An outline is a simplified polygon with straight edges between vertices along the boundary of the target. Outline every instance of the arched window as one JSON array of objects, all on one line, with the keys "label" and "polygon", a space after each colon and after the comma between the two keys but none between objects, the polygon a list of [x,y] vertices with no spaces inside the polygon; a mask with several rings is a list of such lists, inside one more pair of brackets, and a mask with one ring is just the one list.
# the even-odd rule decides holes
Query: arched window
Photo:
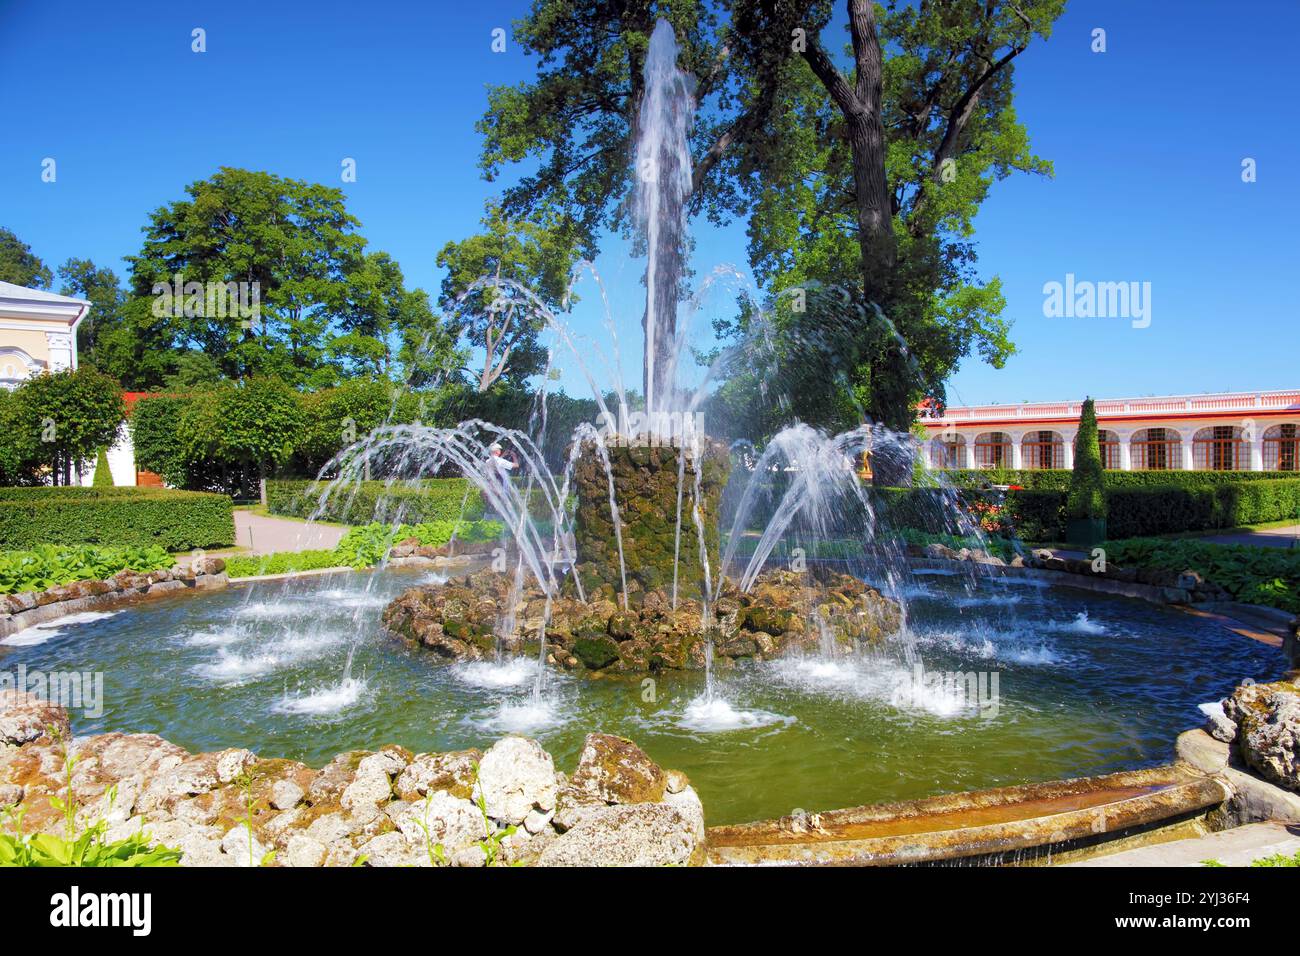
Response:
[{"label": "arched window", "polygon": [[1048,430],[1026,432],[1022,442],[1022,459],[1024,468],[1033,470],[1060,469],[1064,467],[1064,440],[1059,432]]},{"label": "arched window", "polygon": [[933,438],[931,445],[931,459],[935,468],[941,470],[964,469],[968,467],[967,460],[967,448],[965,439],[960,435],[941,436]]},{"label": "arched window", "polygon": [[1263,468],[1267,471],[1280,471],[1293,472],[1300,471],[1300,430],[1295,423],[1272,425],[1265,431],[1263,441]]},{"label": "arched window", "polygon": [[1012,456],[1012,446],[1010,438],[1006,433],[998,432],[988,432],[977,435],[974,445],[975,459],[975,467],[980,468],[1003,468],[1010,467]]},{"label": "arched window", "polygon": [[1118,434],[1112,430],[1099,429],[1098,437],[1103,468],[1109,470],[1118,470],[1120,466],[1120,446]]},{"label": "arched window", "polygon": [[1134,470],[1181,470],[1181,435],[1173,429],[1158,427],[1138,430],[1133,436],[1131,443],[1133,466]]},{"label": "arched window", "polygon": [[1240,427],[1228,425],[1202,428],[1195,433],[1193,440],[1194,466],[1195,470],[1218,471],[1248,470],[1249,466],[1249,451]]}]

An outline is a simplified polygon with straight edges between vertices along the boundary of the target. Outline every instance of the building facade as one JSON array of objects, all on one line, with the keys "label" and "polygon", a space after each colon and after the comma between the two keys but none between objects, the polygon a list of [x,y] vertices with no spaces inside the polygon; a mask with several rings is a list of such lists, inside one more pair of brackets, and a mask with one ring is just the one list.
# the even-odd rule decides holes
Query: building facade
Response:
[{"label": "building facade", "polygon": [[90,302],[0,281],[0,388],[13,389],[25,379],[46,372],[77,368],[76,329],[89,311]]},{"label": "building facade", "polygon": [[[1201,470],[1300,471],[1300,390],[1184,395],[1095,400],[1104,467],[1115,470]],[[1073,441],[1077,432],[1081,401],[920,409],[927,432],[926,462],[935,469],[1040,469],[1073,467]]]}]

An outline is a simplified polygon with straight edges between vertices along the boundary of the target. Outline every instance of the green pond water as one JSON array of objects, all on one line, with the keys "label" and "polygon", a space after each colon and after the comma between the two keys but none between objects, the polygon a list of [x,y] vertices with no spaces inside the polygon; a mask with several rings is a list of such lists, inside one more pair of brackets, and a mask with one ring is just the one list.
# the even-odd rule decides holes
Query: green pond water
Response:
[{"label": "green pond water", "polygon": [[[704,799],[708,823],[719,824],[972,789],[1135,768],[1170,760],[1175,734],[1202,721],[1196,704],[1221,698],[1244,678],[1270,679],[1283,670],[1278,650],[1238,636],[1216,624],[1139,602],[1076,591],[1004,584],[973,587],[954,578],[917,575],[903,593],[909,609],[909,633],[871,657],[829,663],[814,658],[744,665],[717,673],[715,700],[705,704],[703,674],[665,674],[649,684],[637,679],[580,679],[548,671],[542,707],[532,701],[534,662],[448,666],[387,636],[378,623],[383,604],[402,589],[433,578],[420,572],[390,570],[237,586],[221,592],[172,596],[105,615],[81,615],[22,632],[0,644],[0,670],[103,672],[103,714],[72,713],[74,733],[155,732],[195,752],[236,746],[321,766],[339,751],[397,743],[417,752],[485,746],[507,732],[538,738],[565,771],[572,770],[585,733],[599,730],[632,738],[662,765],[686,771]],[[946,672],[985,676],[939,684]]]}]

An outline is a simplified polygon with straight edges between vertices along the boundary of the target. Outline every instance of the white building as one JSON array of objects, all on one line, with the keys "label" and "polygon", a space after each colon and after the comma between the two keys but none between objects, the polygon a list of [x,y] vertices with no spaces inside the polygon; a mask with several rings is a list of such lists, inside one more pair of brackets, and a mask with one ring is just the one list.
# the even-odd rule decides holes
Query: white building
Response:
[{"label": "white building", "polygon": [[[1095,401],[1104,466],[1116,470],[1209,470],[1300,471],[1300,390],[1182,395],[1125,399],[1100,399]],[[990,468],[1035,469],[1073,467],[1073,444],[1081,411],[1080,401],[936,408],[923,405],[920,418],[927,430],[927,462],[931,468]]]}]

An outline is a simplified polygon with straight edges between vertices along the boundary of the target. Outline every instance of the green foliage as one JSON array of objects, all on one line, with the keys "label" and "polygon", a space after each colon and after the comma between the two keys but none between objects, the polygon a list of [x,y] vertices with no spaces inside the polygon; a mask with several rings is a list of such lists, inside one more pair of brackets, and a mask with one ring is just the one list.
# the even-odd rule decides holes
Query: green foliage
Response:
[{"label": "green foliage", "polygon": [[1199,572],[1205,579],[1229,592],[1236,600],[1279,608],[1287,611],[1300,613],[1300,552],[1291,549],[1222,545],[1193,540],[1142,539],[1108,541],[1105,545],[1108,560],[1122,567],[1132,566],[1158,568],[1175,571],[1192,570]]},{"label": "green foliage", "polygon": [[136,355],[131,329],[124,322],[123,311],[128,298],[115,272],[107,268],[99,268],[89,259],[69,258],[58,270],[62,293],[89,301],[90,309],[77,327],[78,358],[82,366],[92,366],[122,382],[133,381],[137,373],[133,363]]},{"label": "green foliage", "polygon": [[192,400],[189,396],[159,394],[138,400],[132,410],[129,421],[137,467],[159,474],[167,484],[180,488],[201,487],[204,482],[193,471],[185,453],[185,446],[179,426]]},{"label": "green foliage", "polygon": [[50,269],[31,250],[29,245],[23,242],[11,231],[0,227],[0,280],[29,288],[44,289],[48,288],[53,277]]},{"label": "green foliage", "polygon": [[[804,377],[819,399],[797,390],[784,393],[822,415],[813,424],[838,423],[844,405],[866,408],[873,419],[900,430],[910,424],[920,393],[941,395],[945,378],[971,353],[999,367],[1012,351],[999,280],[980,278],[973,241],[973,223],[994,182],[1018,172],[1050,176],[1051,165],[1034,154],[1014,107],[1013,60],[1037,39],[1049,36],[1064,0],[994,1],[977,7],[950,4],[868,3],[848,24],[874,23],[866,33],[853,35],[854,63],[843,63],[843,9],[813,0],[776,4],[737,0],[650,5],[540,0],[514,26],[515,41],[539,62],[535,76],[514,85],[489,87],[481,165],[490,180],[517,163],[527,170],[504,194],[504,209],[516,218],[548,212],[574,222],[584,256],[594,257],[599,236],[628,229],[631,145],[647,44],[657,15],[669,20],[681,46],[679,65],[696,79],[699,104],[692,140],[695,163],[691,212],[718,222],[747,216],[750,264],[765,287],[779,292],[815,282],[844,289],[860,319],[832,327],[840,341],[834,373],[815,378],[790,357],[789,377]],[[742,414],[754,408],[779,418],[779,406],[764,408],[763,392],[742,364],[726,407],[742,418],[730,433],[756,438],[770,423]],[[778,333],[778,349],[817,322]],[[796,30],[804,43],[770,42]]]},{"label": "green foliage", "polygon": [[314,570],[343,567],[347,565],[332,548],[291,552],[279,552],[261,556],[233,555],[225,558],[227,575],[232,579],[291,573]]},{"label": "green foliage", "polygon": [[[448,242],[438,254],[437,265],[447,270],[439,299],[454,335],[462,336],[469,347],[483,356],[481,367],[468,371],[478,391],[486,391],[501,376],[518,384],[544,370],[545,352],[536,339],[547,323],[537,304],[555,313],[566,307],[570,271],[577,257],[575,224],[545,209],[532,222],[510,219],[498,203],[489,202],[482,223],[484,231],[458,242]],[[475,283],[487,276],[493,283],[485,288],[475,287]]]},{"label": "green foliage", "polygon": [[[1252,481],[1296,480],[1297,476],[1294,472],[1210,471],[1183,471],[1151,470],[1129,471],[1108,470],[1103,472],[1103,480],[1107,489],[1123,489],[1152,486],[1198,488],[1210,485],[1231,484]],[[942,471],[943,483],[962,488],[979,488],[989,485],[1015,485],[1026,489],[1067,491],[1069,487],[1072,473],[1070,469],[965,469]]]},{"label": "green foliage", "polygon": [[120,571],[127,570],[142,573],[171,567],[175,560],[162,547],[97,547],[93,546],[65,547],[53,545],[41,545],[26,551],[0,551],[0,593],[39,591],[80,580],[105,580]]},{"label": "green foliage", "polygon": [[1066,505],[1066,516],[1071,519],[1104,519],[1107,515],[1107,504],[1094,401],[1090,397],[1083,402],[1079,427],[1074,444],[1074,460]]},{"label": "green foliage", "polygon": [[[358,222],[346,209],[343,190],[257,171],[223,167],[210,177],[187,186],[188,198],[163,205],[149,216],[142,249],[130,259],[132,298],[124,310],[143,378],[136,387],[162,387],[179,369],[180,360],[193,352],[207,357],[219,373],[233,380],[270,373],[295,386],[323,386],[355,373],[401,374],[396,361],[403,350],[411,360],[446,355],[447,345],[423,290],[407,290],[399,266],[385,254],[366,252],[366,241],[357,232]],[[259,314],[251,319],[235,310],[188,309],[161,296],[180,273],[184,283],[258,282]]]},{"label": "green foliage", "polygon": [[106,449],[100,449],[96,461],[92,483],[92,487],[101,488],[115,486],[109,465]]},{"label": "green foliage", "polygon": [[309,481],[281,480],[267,481],[267,507],[272,514],[356,524],[399,521],[414,523],[432,521],[482,518],[484,505],[481,495],[466,478],[450,478],[405,482],[363,481],[329,494],[326,484]]},{"label": "green foliage", "polygon": [[50,480],[57,484],[70,484],[73,472],[87,463],[101,449],[113,445],[126,414],[120,387],[114,379],[88,367],[27,378],[5,401],[3,408],[6,444],[10,448],[0,459],[3,476],[8,482],[37,483]]},{"label": "green foliage", "polygon": [[[149,838],[143,828],[122,840],[108,841],[104,838],[109,824],[101,817],[79,832],[75,821],[80,808],[73,789],[73,770],[78,758],[65,744],[64,753],[64,786],[61,794],[49,796],[50,805],[64,815],[64,837],[43,833],[28,835],[23,833],[23,809],[3,812],[7,823],[12,826],[14,833],[0,833],[0,867],[153,867],[176,866],[182,856],[180,852],[163,846],[151,847]],[[109,808],[116,801],[115,785],[105,791]]]},{"label": "green foliage", "polygon": [[234,543],[233,507],[230,498],[223,495],[130,487],[97,489],[68,487],[50,488],[0,488],[0,550],[20,550],[43,544],[69,545],[92,544],[145,547],[155,545],[174,552],[196,548],[223,547]]},{"label": "green foliage", "polygon": [[1271,868],[1291,868],[1300,867],[1300,851],[1290,856],[1279,853],[1254,860],[1250,863],[1250,867]]},{"label": "green foliage", "polygon": [[347,567],[358,569],[372,567],[380,562],[395,543],[415,539],[423,546],[440,546],[449,542],[454,534],[458,540],[473,542],[492,540],[500,536],[503,531],[502,522],[490,520],[459,521],[441,520],[395,527],[387,524],[373,523],[349,529],[334,549],[282,552],[261,556],[233,556],[226,559],[227,573],[233,578],[290,573],[321,569]]},{"label": "green foliage", "polygon": [[415,539],[420,545],[437,547],[448,543],[454,537],[461,541],[474,542],[493,540],[502,534],[504,527],[501,522],[493,520],[457,521],[436,520],[410,525],[393,526],[381,523],[373,523],[350,529],[339,542],[334,552],[340,563],[356,568],[369,567],[380,562],[394,543]]}]

